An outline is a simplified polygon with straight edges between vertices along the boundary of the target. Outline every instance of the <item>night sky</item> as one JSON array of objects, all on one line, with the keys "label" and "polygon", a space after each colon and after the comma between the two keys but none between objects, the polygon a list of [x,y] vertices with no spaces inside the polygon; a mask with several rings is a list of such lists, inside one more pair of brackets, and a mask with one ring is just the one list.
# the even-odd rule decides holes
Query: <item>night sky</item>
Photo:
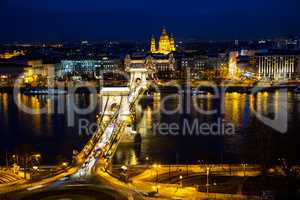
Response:
[{"label": "night sky", "polygon": [[300,34],[300,0],[199,0],[182,0],[178,1],[160,0],[122,0],[118,1],[114,0],[107,1],[93,0],[0,0],[0,12],[1,22],[0,41],[4,42],[15,41],[68,41],[89,40],[93,41],[110,40],[147,40],[153,33],[159,35],[162,26],[165,26],[169,32],[173,32],[177,38],[183,39],[192,38],[196,38],[205,40],[248,39],[253,39],[291,34]]}]

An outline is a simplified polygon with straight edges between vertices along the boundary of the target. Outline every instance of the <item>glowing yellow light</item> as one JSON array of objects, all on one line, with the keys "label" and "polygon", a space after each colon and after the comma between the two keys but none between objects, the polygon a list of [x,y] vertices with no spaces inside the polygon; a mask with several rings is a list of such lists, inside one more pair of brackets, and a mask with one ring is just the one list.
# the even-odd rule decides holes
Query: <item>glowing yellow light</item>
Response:
[{"label": "glowing yellow light", "polygon": [[63,167],[67,167],[68,166],[68,162],[63,162],[62,165]]},{"label": "glowing yellow light", "polygon": [[25,53],[24,51],[18,51],[14,50],[13,52],[6,52],[2,54],[0,54],[0,58],[3,59],[10,59],[18,56],[22,56],[26,54]]},{"label": "glowing yellow light", "polygon": [[154,163],[153,168],[160,168],[161,166],[162,165],[155,164]]},{"label": "glowing yellow light", "polygon": [[41,154],[35,154],[32,156],[36,159],[40,159],[41,158]]},{"label": "glowing yellow light", "polygon": [[169,37],[169,35],[167,33],[166,29],[163,29],[159,40],[158,49],[156,47],[156,42],[154,36],[152,36],[151,41],[151,47],[150,49],[151,53],[155,53],[168,54],[172,52],[172,51],[176,51],[175,43],[174,38],[173,36]]}]

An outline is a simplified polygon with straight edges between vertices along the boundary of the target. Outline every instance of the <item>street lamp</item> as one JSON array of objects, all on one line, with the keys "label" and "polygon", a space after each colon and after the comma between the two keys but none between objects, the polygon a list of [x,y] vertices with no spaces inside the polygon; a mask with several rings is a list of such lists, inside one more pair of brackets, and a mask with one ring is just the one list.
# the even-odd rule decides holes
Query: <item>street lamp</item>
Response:
[{"label": "street lamp", "polygon": [[159,192],[158,185],[158,168],[160,168],[160,165],[154,164],[153,167],[155,169],[156,173],[156,186],[157,194]]},{"label": "street lamp", "polygon": [[245,163],[243,163],[242,166],[243,167],[244,177],[246,176],[246,168],[247,164]]},{"label": "street lamp", "polygon": [[202,167],[201,165],[205,163],[203,162],[205,161],[201,160],[196,161],[199,163],[200,171],[199,173],[201,173]]},{"label": "street lamp", "polygon": [[68,166],[68,162],[63,162],[62,165],[63,167],[67,167]]},{"label": "street lamp", "polygon": [[[16,163],[16,155],[13,155],[12,158],[13,158],[13,162]],[[7,163],[7,167],[8,169],[8,165]],[[7,158],[6,157],[6,159],[7,159]],[[7,161],[8,163],[8,160]]]},{"label": "street lamp", "polygon": [[182,188],[183,186],[182,179],[183,179],[182,175],[179,176],[180,180],[180,184]]},{"label": "street lamp", "polygon": [[208,167],[206,168],[207,180],[206,185],[207,191],[207,195],[209,195],[209,178],[210,168]]},{"label": "street lamp", "polygon": [[149,165],[149,157],[147,156],[145,157],[147,168]]}]

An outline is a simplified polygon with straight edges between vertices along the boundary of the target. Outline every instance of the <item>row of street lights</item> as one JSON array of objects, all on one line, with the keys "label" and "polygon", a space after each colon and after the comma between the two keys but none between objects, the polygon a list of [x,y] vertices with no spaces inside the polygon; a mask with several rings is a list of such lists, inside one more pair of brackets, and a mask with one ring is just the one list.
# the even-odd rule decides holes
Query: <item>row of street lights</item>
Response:
[{"label": "row of street lights", "polygon": [[[161,165],[155,164],[153,166],[154,170],[155,168],[156,174],[156,186],[155,186],[157,194],[159,192],[159,188],[158,181],[159,181],[158,176],[158,171],[161,167]],[[210,167],[207,167],[206,170],[207,177],[206,186],[207,190],[207,194],[209,194],[209,181]],[[183,177],[181,174],[179,177],[180,182],[180,186],[183,187],[183,181],[182,183]]]},{"label": "row of street lights", "polygon": [[[156,186],[152,188],[155,188],[157,193],[159,192],[159,180],[158,171],[161,167],[161,165],[157,164],[153,164],[153,166],[151,166],[155,169],[156,175]],[[209,194],[210,181],[209,179],[211,168],[212,167],[208,166],[206,168],[206,192],[208,196]],[[241,165],[243,168],[244,177],[246,177],[246,167],[249,165],[245,163],[242,163]],[[183,177],[181,174],[179,177],[180,183],[181,188],[183,185]],[[146,157],[147,165],[150,157]],[[200,165],[203,161],[198,161]],[[213,183],[214,186],[218,184],[214,183]],[[200,167],[201,169],[201,166]]]}]

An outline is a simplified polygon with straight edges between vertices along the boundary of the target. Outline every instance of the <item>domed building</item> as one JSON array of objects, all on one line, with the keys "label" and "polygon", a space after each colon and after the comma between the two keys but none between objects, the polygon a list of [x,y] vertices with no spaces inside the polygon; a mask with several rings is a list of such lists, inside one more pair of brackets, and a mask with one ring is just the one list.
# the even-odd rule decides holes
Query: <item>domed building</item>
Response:
[{"label": "domed building", "polygon": [[157,49],[155,37],[153,35],[151,39],[151,43],[150,52],[153,54],[162,54],[166,55],[174,51],[176,51],[175,43],[174,38],[173,36],[169,37],[169,36],[165,28],[163,28],[162,33],[159,40],[158,48]]}]

